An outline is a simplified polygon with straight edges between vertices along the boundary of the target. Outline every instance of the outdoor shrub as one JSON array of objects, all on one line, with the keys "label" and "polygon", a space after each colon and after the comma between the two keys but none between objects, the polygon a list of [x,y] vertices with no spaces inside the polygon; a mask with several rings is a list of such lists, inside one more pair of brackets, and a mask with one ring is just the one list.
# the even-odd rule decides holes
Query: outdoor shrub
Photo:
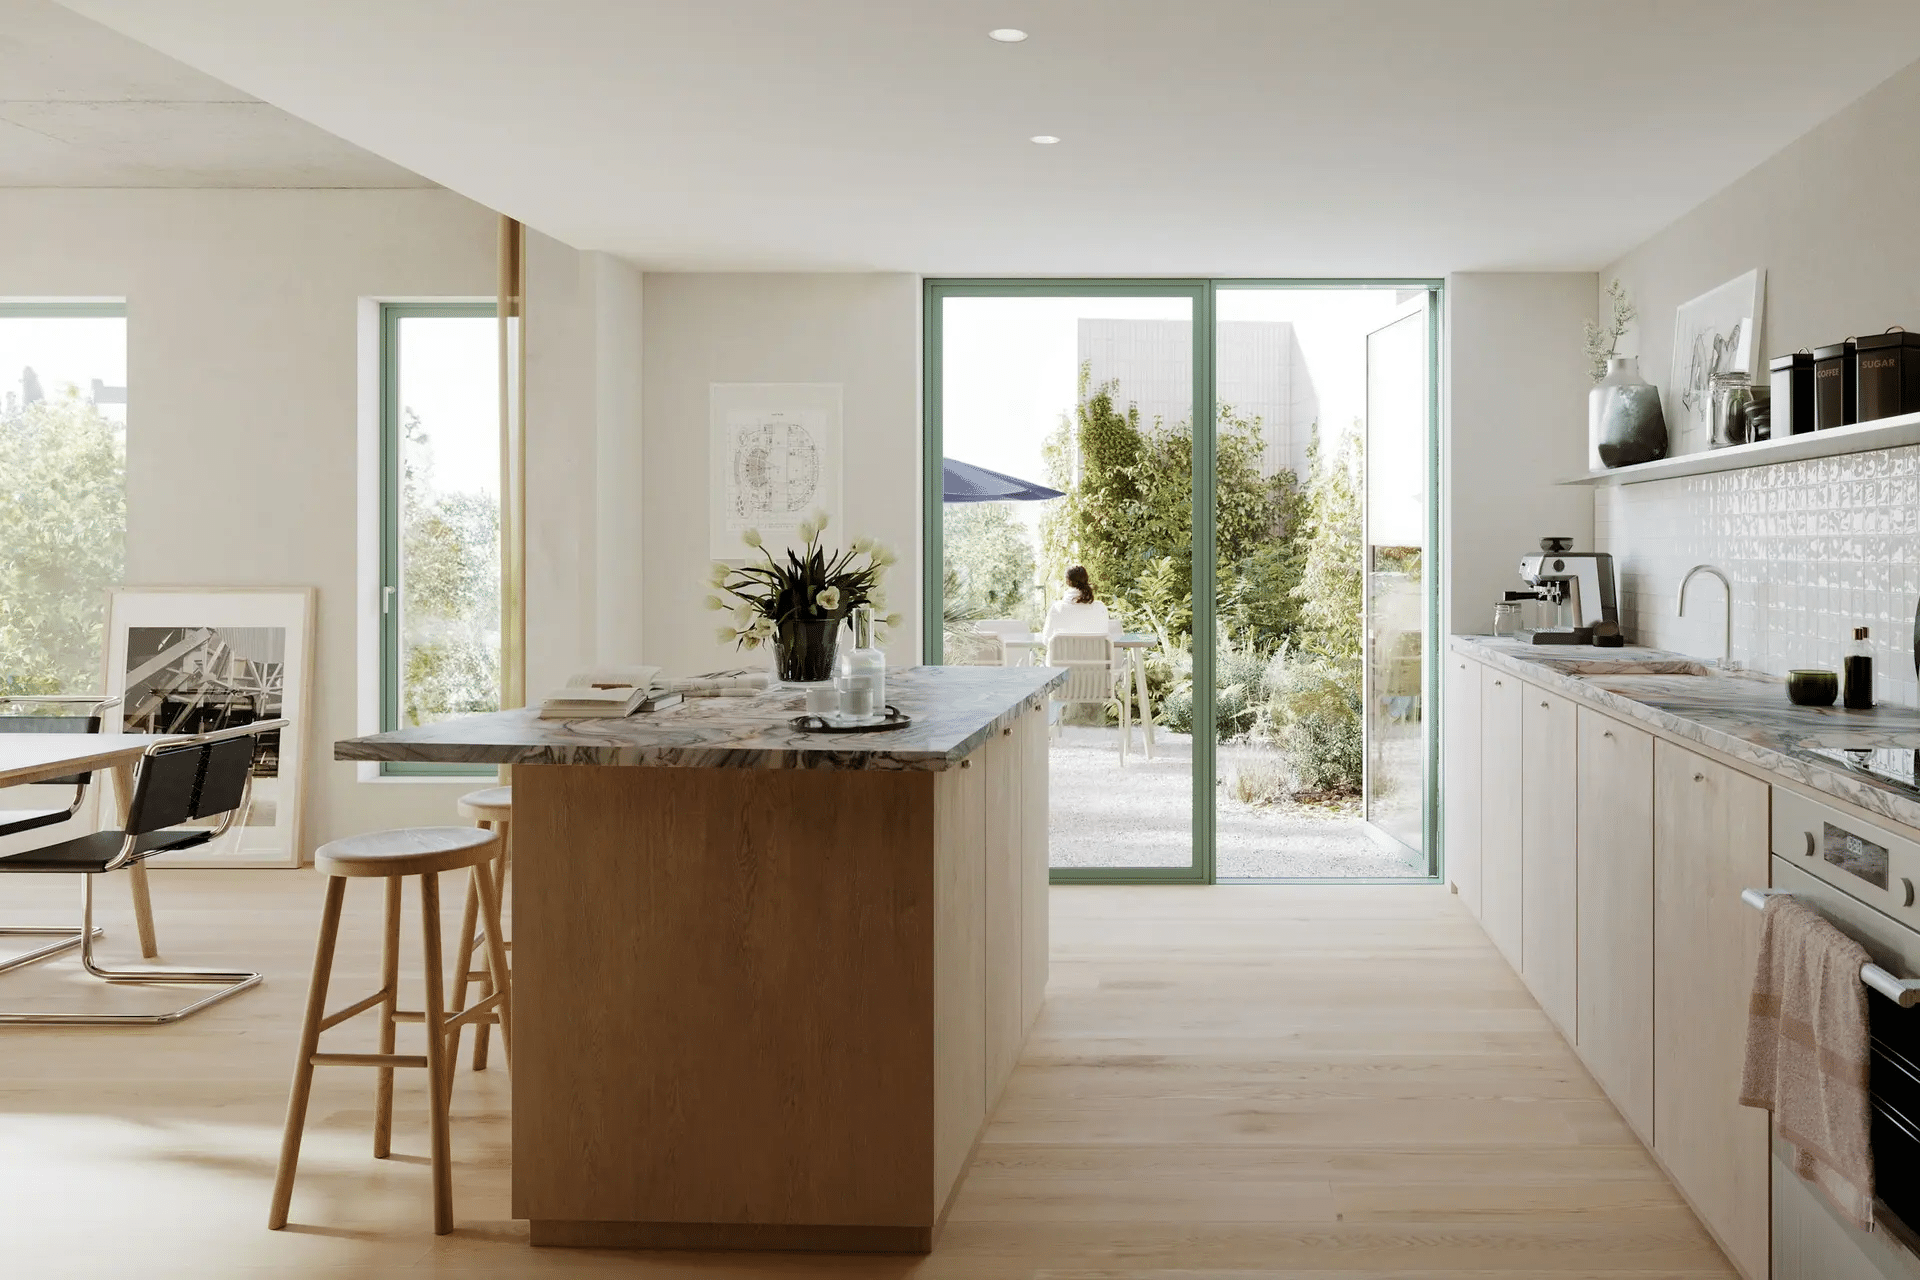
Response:
[{"label": "outdoor shrub", "polygon": [[1283,647],[1268,661],[1263,682],[1265,698],[1255,731],[1285,753],[1299,789],[1311,791],[1356,790],[1363,781],[1364,756],[1358,671],[1315,655]]},{"label": "outdoor shrub", "polygon": [[1250,806],[1268,805],[1285,798],[1292,790],[1289,772],[1283,760],[1275,755],[1264,753],[1249,753],[1234,759],[1226,784],[1228,793],[1233,799]]}]

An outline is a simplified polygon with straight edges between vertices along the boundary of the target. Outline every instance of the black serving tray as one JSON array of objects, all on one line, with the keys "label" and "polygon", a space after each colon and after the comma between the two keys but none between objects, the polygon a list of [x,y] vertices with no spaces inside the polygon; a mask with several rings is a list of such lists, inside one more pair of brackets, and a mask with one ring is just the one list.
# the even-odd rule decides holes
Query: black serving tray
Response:
[{"label": "black serving tray", "polygon": [[890,731],[910,726],[913,719],[889,704],[884,715],[861,721],[844,721],[812,714],[803,714],[790,720],[791,727],[806,732],[844,734]]}]

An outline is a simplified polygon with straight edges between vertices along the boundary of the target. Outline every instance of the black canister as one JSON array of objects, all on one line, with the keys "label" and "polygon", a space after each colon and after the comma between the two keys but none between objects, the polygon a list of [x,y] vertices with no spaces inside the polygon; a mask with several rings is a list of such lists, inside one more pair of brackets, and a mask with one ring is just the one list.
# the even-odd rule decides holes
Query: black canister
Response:
[{"label": "black canister", "polygon": [[1920,333],[1909,333],[1896,327],[1882,334],[1865,336],[1857,340],[1857,386],[1856,399],[1857,421],[1864,422],[1920,411]]},{"label": "black canister", "polygon": [[1811,352],[1801,351],[1773,358],[1769,364],[1771,375],[1771,433],[1774,438],[1813,431],[1815,427],[1815,361]]},{"label": "black canister", "polygon": [[1814,348],[1813,354],[1815,365],[1815,428],[1821,430],[1852,424],[1857,421],[1857,356],[1855,339],[1849,338],[1843,342]]}]

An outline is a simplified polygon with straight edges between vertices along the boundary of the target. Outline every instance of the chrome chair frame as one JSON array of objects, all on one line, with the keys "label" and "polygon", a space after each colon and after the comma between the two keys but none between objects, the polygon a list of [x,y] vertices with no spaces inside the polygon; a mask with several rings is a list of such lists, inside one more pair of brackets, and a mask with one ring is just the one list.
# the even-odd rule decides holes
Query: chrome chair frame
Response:
[{"label": "chrome chair frame", "polygon": [[[81,944],[83,935],[80,930],[70,926],[46,926],[0,925],[0,936],[52,937],[57,940],[37,949],[0,961],[0,974],[62,953]],[[0,695],[0,707],[17,704],[44,706],[59,705],[90,707],[88,718],[100,716],[108,709],[122,703],[121,695]],[[89,783],[76,784],[73,799],[59,822],[71,820],[81,809]],[[105,935],[103,930],[93,927],[91,937],[97,938]]]},{"label": "chrome chair frame", "polygon": [[[220,989],[183,1007],[157,1014],[95,1014],[0,1012],[0,1025],[158,1025],[175,1022],[260,983],[263,974],[252,971],[205,970],[152,966],[121,969],[104,968],[94,961],[93,882],[95,875],[117,870],[167,851],[167,847],[140,849],[141,834],[125,831],[119,851],[97,872],[81,873],[82,920],[79,940],[82,967],[89,975],[112,984],[218,984]],[[256,735],[289,726],[289,720],[263,721],[206,734],[171,739],[150,745],[142,754],[139,767],[143,771],[151,758],[237,737]],[[199,843],[207,843],[224,835],[251,806],[251,772],[250,767],[238,802],[223,814],[220,822]],[[137,797],[142,789],[137,780],[133,791]]]}]

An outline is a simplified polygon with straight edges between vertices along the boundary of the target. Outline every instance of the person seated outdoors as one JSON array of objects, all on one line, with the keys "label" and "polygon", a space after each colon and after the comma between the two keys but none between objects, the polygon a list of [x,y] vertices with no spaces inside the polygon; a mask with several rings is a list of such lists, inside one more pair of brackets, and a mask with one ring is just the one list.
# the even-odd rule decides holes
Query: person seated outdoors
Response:
[{"label": "person seated outdoors", "polygon": [[1093,635],[1106,636],[1110,634],[1111,620],[1106,606],[1095,598],[1088,573],[1084,567],[1075,565],[1066,572],[1066,581],[1070,591],[1068,596],[1053,605],[1048,614],[1040,639],[1046,641],[1057,635]]}]

